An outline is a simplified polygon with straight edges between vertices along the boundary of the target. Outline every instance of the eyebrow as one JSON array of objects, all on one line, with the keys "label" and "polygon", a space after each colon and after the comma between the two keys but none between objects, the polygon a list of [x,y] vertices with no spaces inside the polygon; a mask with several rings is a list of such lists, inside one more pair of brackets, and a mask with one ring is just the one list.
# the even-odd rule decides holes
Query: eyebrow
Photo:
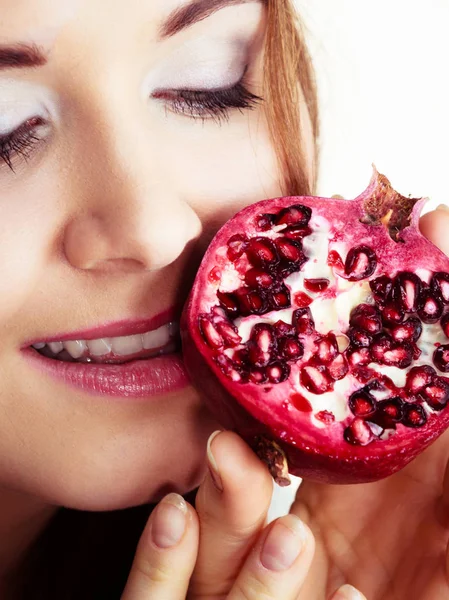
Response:
[{"label": "eyebrow", "polygon": [[47,63],[47,58],[44,52],[36,44],[25,44],[15,44],[11,46],[5,46],[0,44],[0,70],[3,70],[15,68],[32,68],[42,66]]},{"label": "eyebrow", "polygon": [[[160,39],[164,39],[173,36],[196,23],[207,18],[224,7],[254,2],[257,0],[195,0],[174,10],[168,17],[160,29]],[[266,0],[258,0],[264,3],[266,3]]]}]

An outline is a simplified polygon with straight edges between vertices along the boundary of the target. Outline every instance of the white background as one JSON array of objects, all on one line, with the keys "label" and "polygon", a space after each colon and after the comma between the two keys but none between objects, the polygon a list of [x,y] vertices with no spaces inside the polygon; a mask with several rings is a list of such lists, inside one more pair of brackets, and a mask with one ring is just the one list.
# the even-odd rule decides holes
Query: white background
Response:
[{"label": "white background", "polygon": [[[326,196],[340,194],[348,198],[354,198],[365,189],[371,176],[372,163],[389,178],[397,191],[405,195],[430,197],[429,208],[442,203],[449,204],[449,0],[296,0],[306,31],[316,69],[320,94],[322,133],[322,155],[318,194]],[[277,489],[270,514],[271,518],[285,512],[297,486],[281,490]]]}]

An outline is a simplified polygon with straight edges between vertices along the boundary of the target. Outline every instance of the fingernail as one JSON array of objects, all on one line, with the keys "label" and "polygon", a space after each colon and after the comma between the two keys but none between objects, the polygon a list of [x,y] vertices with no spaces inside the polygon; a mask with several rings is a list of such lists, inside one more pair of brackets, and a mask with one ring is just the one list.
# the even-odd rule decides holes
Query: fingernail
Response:
[{"label": "fingernail", "polygon": [[276,522],[269,533],[264,543],[261,553],[260,559],[263,566],[268,569],[274,571],[283,571],[289,569],[293,564],[299,555],[305,544],[307,534],[305,527],[300,519],[294,515],[289,515],[280,521]]},{"label": "fingernail", "polygon": [[175,546],[182,538],[186,527],[187,513],[188,511],[186,503],[180,495],[172,493],[167,495],[159,504],[156,509],[152,526],[152,537],[153,541],[158,547],[163,549]]},{"label": "fingernail", "polygon": [[212,441],[223,431],[219,430],[211,434],[208,440],[207,445],[207,454],[208,466],[212,481],[217,490],[221,492],[223,491],[223,486],[221,478],[217,464],[212,452],[211,446]]},{"label": "fingernail", "polygon": [[441,204],[436,207],[436,210],[439,210],[449,212],[449,206],[445,204]]},{"label": "fingernail", "polygon": [[339,589],[336,594],[331,600],[363,600],[363,597],[360,592],[350,585],[346,584]]}]

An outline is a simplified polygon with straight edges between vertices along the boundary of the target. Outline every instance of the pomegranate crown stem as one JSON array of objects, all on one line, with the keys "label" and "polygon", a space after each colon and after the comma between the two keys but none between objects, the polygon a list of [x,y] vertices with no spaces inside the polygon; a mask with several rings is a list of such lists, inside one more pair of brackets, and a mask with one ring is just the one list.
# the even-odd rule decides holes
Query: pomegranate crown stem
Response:
[{"label": "pomegranate crown stem", "polygon": [[406,228],[411,225],[415,205],[423,200],[422,198],[405,197],[395,191],[390,182],[386,176],[378,172],[373,164],[374,171],[369,194],[362,199],[363,215],[361,219],[362,223],[373,226],[384,226],[387,230],[392,240],[399,243],[404,241],[400,233]]}]

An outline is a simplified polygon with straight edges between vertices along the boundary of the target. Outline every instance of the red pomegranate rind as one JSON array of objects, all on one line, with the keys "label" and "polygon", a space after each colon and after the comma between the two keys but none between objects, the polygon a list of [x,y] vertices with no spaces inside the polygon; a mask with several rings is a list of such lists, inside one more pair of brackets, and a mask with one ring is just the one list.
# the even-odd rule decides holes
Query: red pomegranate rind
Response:
[{"label": "red pomegranate rind", "polygon": [[[181,329],[185,361],[190,377],[222,425],[239,433],[262,457],[264,447],[273,476],[285,485],[282,455],[292,474],[323,482],[348,483],[375,481],[404,467],[449,426],[449,361],[449,259],[419,232],[418,219],[424,201],[401,196],[392,189],[385,177],[375,172],[369,188],[354,201],[309,197],[289,197],[267,200],[245,208],[222,227],[206,252],[183,314]],[[273,461],[273,447],[280,451]]]}]

